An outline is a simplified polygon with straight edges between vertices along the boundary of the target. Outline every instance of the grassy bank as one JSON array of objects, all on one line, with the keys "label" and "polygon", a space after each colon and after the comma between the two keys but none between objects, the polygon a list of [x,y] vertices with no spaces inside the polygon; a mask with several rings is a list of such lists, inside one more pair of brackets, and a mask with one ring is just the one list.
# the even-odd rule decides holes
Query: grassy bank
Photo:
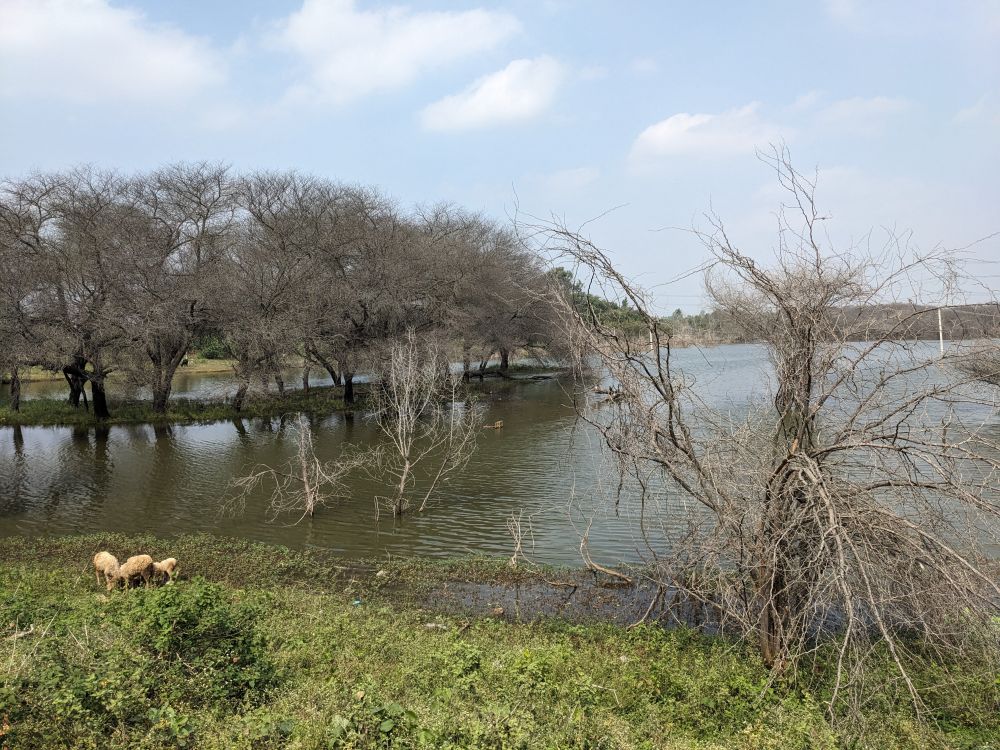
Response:
[{"label": "grassy bank", "polygon": [[[234,360],[228,359],[209,359],[195,355],[191,355],[188,360],[188,364],[178,369],[178,374],[207,374],[233,372]],[[47,370],[36,366],[21,370],[20,374],[23,382],[40,381],[65,381],[64,375],[59,371]],[[4,371],[0,376],[0,383],[8,383],[9,373]]]},{"label": "grassy bank", "polygon": [[[166,412],[162,414],[153,411],[151,401],[128,399],[109,399],[110,418],[101,424],[135,424],[139,423],[160,424],[217,421],[241,418],[271,417],[290,412],[302,412],[324,414],[345,409],[342,386],[313,387],[307,394],[300,390],[287,390],[284,395],[270,394],[249,396],[242,409],[238,411],[226,401],[176,398],[169,401]],[[12,411],[7,404],[0,404],[0,426],[51,426],[55,425],[74,426],[92,426],[98,423],[91,411],[73,407],[64,399],[22,399],[19,412]]]},{"label": "grassy bank", "polygon": [[[13,411],[7,402],[0,401],[0,426],[84,426],[126,424],[162,424],[221,421],[242,418],[273,417],[292,412],[327,414],[347,409],[343,396],[343,386],[312,386],[308,394],[297,388],[289,388],[284,395],[269,393],[249,395],[241,410],[237,411],[227,401],[215,399],[170,398],[165,414],[155,413],[149,400],[109,398],[110,419],[100,422],[94,418],[92,411],[72,407],[64,397],[21,399],[19,411]],[[508,378],[499,382],[517,383],[521,380],[529,381],[532,376],[559,372],[555,368],[520,364],[511,366],[504,375]],[[350,408],[362,408],[367,384],[354,383],[356,402]],[[498,369],[492,367],[486,371],[487,383],[497,383]],[[483,386],[476,375],[469,383],[473,389]],[[207,360],[216,364],[225,360]]]},{"label": "grassy bank", "polygon": [[[935,727],[914,722],[901,687],[890,680],[865,709],[865,736],[855,742],[858,723],[830,725],[822,706],[826,676],[821,668],[807,680],[772,683],[754,654],[726,641],[644,625],[631,630],[599,623],[582,625],[551,618],[523,623],[470,613],[436,611],[434,593],[463,580],[510,586],[565,575],[565,571],[513,571],[499,561],[471,560],[443,563],[396,559],[347,564],[327,555],[196,536],[170,540],[109,535],[39,540],[7,539],[0,546],[0,748],[332,748],[343,747],[454,748],[670,748],[997,747],[997,724],[974,718],[989,708],[990,688],[941,696]],[[106,593],[95,584],[88,558],[101,547],[123,556],[141,551],[178,557],[183,577],[165,588]]]}]

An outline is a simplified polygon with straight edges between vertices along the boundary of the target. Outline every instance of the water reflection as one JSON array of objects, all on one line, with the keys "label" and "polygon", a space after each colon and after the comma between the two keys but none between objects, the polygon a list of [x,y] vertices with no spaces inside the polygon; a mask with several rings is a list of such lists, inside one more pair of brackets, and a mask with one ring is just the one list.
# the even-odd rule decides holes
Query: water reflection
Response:
[{"label": "water reflection", "polygon": [[[624,502],[617,510],[602,498],[615,489],[601,480],[599,438],[575,419],[570,397],[556,380],[513,385],[493,383],[487,421],[504,420],[504,430],[482,430],[479,450],[462,474],[451,479],[429,511],[396,521],[385,516],[375,522],[374,498],[387,490],[368,477],[354,476],[352,499],[293,526],[294,517],[267,522],[267,490],[253,494],[241,516],[221,513],[229,480],[259,463],[278,465],[293,455],[296,445],[285,419],[238,419],[202,425],[124,426],[99,429],[65,428],[0,428],[0,535],[56,534],[95,531],[149,532],[161,535],[199,531],[256,539],[296,547],[317,546],[348,556],[395,554],[450,556],[474,553],[510,556],[514,546],[506,526],[511,514],[521,513],[525,551],[541,562],[578,564],[580,538],[591,521],[590,548],[595,557],[607,563],[637,559],[644,546],[635,508]],[[758,346],[729,346],[703,351],[692,349],[676,352],[677,362],[715,408],[743,410],[751,393],[764,391],[770,378],[766,357]],[[320,458],[333,460],[345,446],[366,446],[378,439],[374,426],[357,413],[311,419]],[[655,520],[668,534],[683,514],[669,513]],[[205,383],[201,390],[224,387]]]}]

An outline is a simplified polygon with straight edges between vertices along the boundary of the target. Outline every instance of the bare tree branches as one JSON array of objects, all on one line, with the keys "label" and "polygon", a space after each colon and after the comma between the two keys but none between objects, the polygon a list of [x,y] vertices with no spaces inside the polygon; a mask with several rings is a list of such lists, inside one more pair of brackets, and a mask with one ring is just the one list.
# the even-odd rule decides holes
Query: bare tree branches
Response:
[{"label": "bare tree branches", "polygon": [[884,647],[919,709],[921,689],[910,680],[912,661],[931,653],[989,666],[1000,660],[1000,632],[993,621],[1000,611],[995,555],[1000,546],[1000,445],[994,429],[997,402],[947,366],[965,356],[959,348],[941,359],[936,347],[902,338],[907,315],[887,324],[863,313],[874,305],[912,297],[925,284],[957,271],[949,255],[939,250],[919,254],[892,241],[880,253],[830,248],[819,227],[825,218],[814,201],[814,182],[793,170],[785,150],[766,157],[791,200],[779,213],[779,242],[775,262],[765,265],[736,246],[717,217],[709,217],[710,230],[698,233],[715,259],[706,286],[717,308],[768,349],[773,370],[765,403],[751,404],[743,414],[719,413],[700,399],[698,389],[672,361],[670,341],[639,288],[617,270],[605,252],[561,225],[546,228],[551,245],[588,271],[610,299],[628,298],[646,323],[651,348],[592,317],[566,308],[583,356],[596,356],[615,387],[615,396],[599,412],[585,408],[581,414],[602,434],[617,472],[619,491],[637,493],[644,523],[655,529],[657,515],[681,516],[686,531],[648,540],[650,563],[660,585],[679,589],[719,611],[722,627],[755,640],[765,661],[777,669],[802,660],[832,632],[840,639],[836,701],[842,689],[859,687],[865,662]]},{"label": "bare tree branches", "polygon": [[381,369],[378,386],[373,391],[373,418],[387,441],[375,454],[374,470],[391,480],[393,492],[382,500],[396,517],[403,514],[416,500],[410,495],[418,476],[423,476],[426,485],[417,512],[424,512],[433,494],[449,475],[465,466],[476,447],[478,431],[482,423],[481,413],[469,399],[460,400],[458,382],[448,375],[447,359],[442,359],[442,349],[433,342],[421,344],[411,330],[402,340],[392,345]]},{"label": "bare tree branches", "polygon": [[277,467],[258,465],[248,474],[235,479],[229,484],[234,493],[227,501],[228,509],[241,513],[248,497],[260,488],[270,487],[268,510],[272,520],[290,514],[300,514],[295,523],[307,517],[313,517],[317,508],[330,506],[349,498],[349,487],[345,480],[349,474],[365,465],[368,457],[363,453],[344,452],[336,461],[323,462],[317,456],[314,448],[312,430],[306,417],[299,414],[292,428],[296,444],[296,454],[285,463]]},{"label": "bare tree branches", "polygon": [[375,189],[345,185],[293,172],[261,171],[237,176],[222,164],[174,164],[152,172],[127,175],[87,167],[2,181],[0,185],[0,250],[3,368],[8,371],[34,364],[65,373],[73,405],[85,404],[88,383],[98,419],[108,419],[107,387],[111,375],[150,391],[155,412],[166,412],[176,370],[200,336],[218,338],[233,357],[238,386],[232,404],[240,409],[252,386],[275,381],[282,390],[287,369],[311,362],[323,367],[344,390],[344,401],[352,403],[355,372],[376,360],[385,347],[411,329],[421,336],[436,336],[457,349],[464,341],[484,363],[497,351],[505,368],[516,350],[551,343],[553,314],[549,302],[535,293],[545,275],[536,257],[498,223],[447,204],[408,212]]}]

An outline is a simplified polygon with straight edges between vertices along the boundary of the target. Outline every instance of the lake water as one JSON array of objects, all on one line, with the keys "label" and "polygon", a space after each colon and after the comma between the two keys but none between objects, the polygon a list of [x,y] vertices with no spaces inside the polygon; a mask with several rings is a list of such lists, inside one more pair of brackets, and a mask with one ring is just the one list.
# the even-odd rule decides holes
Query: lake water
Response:
[{"label": "lake water", "polygon": [[[387,493],[385,487],[366,477],[352,477],[352,498],[295,524],[295,516],[269,520],[265,490],[254,494],[241,514],[224,513],[230,480],[258,464],[277,465],[291,457],[296,446],[290,419],[250,420],[164,427],[118,426],[98,430],[61,427],[0,428],[0,535],[42,535],[100,531],[147,532],[162,536],[193,531],[243,537],[295,547],[321,547],[349,557],[386,555],[454,556],[475,553],[509,557],[515,547],[507,525],[512,516],[520,516],[525,554],[539,562],[577,565],[581,538],[589,525],[590,549],[595,559],[607,564],[637,559],[642,546],[636,517],[626,502],[616,515],[608,500],[598,437],[575,418],[568,393],[557,379],[532,382],[488,383],[487,421],[504,420],[503,430],[482,430],[478,451],[463,472],[447,484],[427,511],[394,519],[385,513],[376,521],[374,496]],[[764,391],[770,369],[762,347],[737,345],[675,351],[675,362],[713,406],[741,410],[751,393]],[[337,414],[312,422],[319,457],[333,459],[345,445],[365,446],[378,439],[375,427],[359,411],[353,417]],[[185,375],[179,380],[176,395],[217,396],[232,388],[226,375]],[[26,389],[36,394],[60,385],[32,383]]]}]

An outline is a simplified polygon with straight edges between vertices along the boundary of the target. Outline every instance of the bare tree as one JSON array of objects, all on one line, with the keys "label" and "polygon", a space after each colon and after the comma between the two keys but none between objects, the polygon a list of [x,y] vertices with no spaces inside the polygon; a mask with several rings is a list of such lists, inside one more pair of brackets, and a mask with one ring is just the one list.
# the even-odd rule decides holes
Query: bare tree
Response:
[{"label": "bare tree", "polygon": [[[928,658],[992,668],[1000,657],[1000,634],[993,619],[1000,611],[1000,588],[989,550],[1000,538],[1000,442],[985,427],[997,415],[996,404],[940,362],[936,347],[898,338],[908,319],[874,329],[867,318],[849,312],[912,295],[920,281],[953,271],[945,252],[913,253],[891,241],[882,253],[831,250],[821,232],[823,217],[814,204],[814,183],[793,169],[784,149],[765,157],[791,200],[779,213],[779,240],[774,265],[763,265],[732,243],[722,223],[713,215],[709,232],[698,232],[715,260],[706,285],[715,305],[768,350],[773,371],[768,401],[749,404],[745,415],[717,411],[700,398],[697,385],[673,362],[670,339],[639,288],[616,269],[607,254],[584,237],[561,226],[546,227],[554,247],[579,263],[611,299],[627,299],[642,317],[652,346],[567,306],[581,351],[596,355],[615,384],[615,397],[598,410],[583,408],[582,415],[602,434],[619,476],[619,493],[635,492],[651,565],[645,574],[718,612],[721,626],[755,640],[766,663],[779,670],[804,659],[831,631],[837,635],[837,674],[831,707],[845,688],[860,688],[866,660],[886,651],[919,710],[922,690],[911,678],[913,663]],[[673,530],[654,537],[656,527]]]},{"label": "bare tree", "polygon": [[412,506],[411,492],[420,476],[425,483],[417,512],[425,511],[433,494],[452,473],[463,468],[475,449],[482,415],[472,402],[460,400],[457,380],[445,374],[441,359],[441,348],[433,342],[421,344],[411,330],[401,341],[391,346],[372,396],[373,418],[387,441],[376,451],[371,472],[388,479],[394,491],[384,500],[395,516],[401,515]]},{"label": "bare tree", "polygon": [[242,513],[248,498],[261,487],[270,487],[268,512],[272,520],[288,514],[300,514],[295,523],[307,517],[313,517],[317,508],[330,506],[350,497],[350,486],[345,480],[348,475],[363,465],[367,459],[365,453],[343,453],[337,460],[324,462],[317,457],[314,446],[312,431],[307,418],[300,414],[295,421],[292,429],[296,446],[295,455],[279,467],[258,465],[247,474],[231,481],[230,486],[233,493],[228,502],[229,510]]},{"label": "bare tree", "polygon": [[316,292],[318,227],[315,218],[315,180],[292,173],[257,172],[244,178],[236,189],[241,210],[240,221],[233,231],[230,247],[210,278],[212,316],[222,331],[228,348],[235,358],[234,371],[239,382],[232,405],[240,410],[253,380],[265,383],[275,377],[281,385],[281,376],[299,346],[311,295]]},{"label": "bare tree", "polygon": [[165,412],[175,374],[197,334],[204,330],[209,321],[210,307],[206,282],[228,248],[234,212],[233,191],[226,166],[202,163],[172,165],[151,174],[133,177],[127,194],[133,211],[118,224],[128,251],[116,280],[115,304],[119,312],[114,318],[128,341],[132,342],[125,363],[126,371],[137,384],[150,387],[154,412]]},{"label": "bare tree", "polygon": [[1000,347],[993,343],[976,346],[967,351],[960,363],[961,369],[969,376],[981,382],[991,384],[995,386],[1000,386]]}]

